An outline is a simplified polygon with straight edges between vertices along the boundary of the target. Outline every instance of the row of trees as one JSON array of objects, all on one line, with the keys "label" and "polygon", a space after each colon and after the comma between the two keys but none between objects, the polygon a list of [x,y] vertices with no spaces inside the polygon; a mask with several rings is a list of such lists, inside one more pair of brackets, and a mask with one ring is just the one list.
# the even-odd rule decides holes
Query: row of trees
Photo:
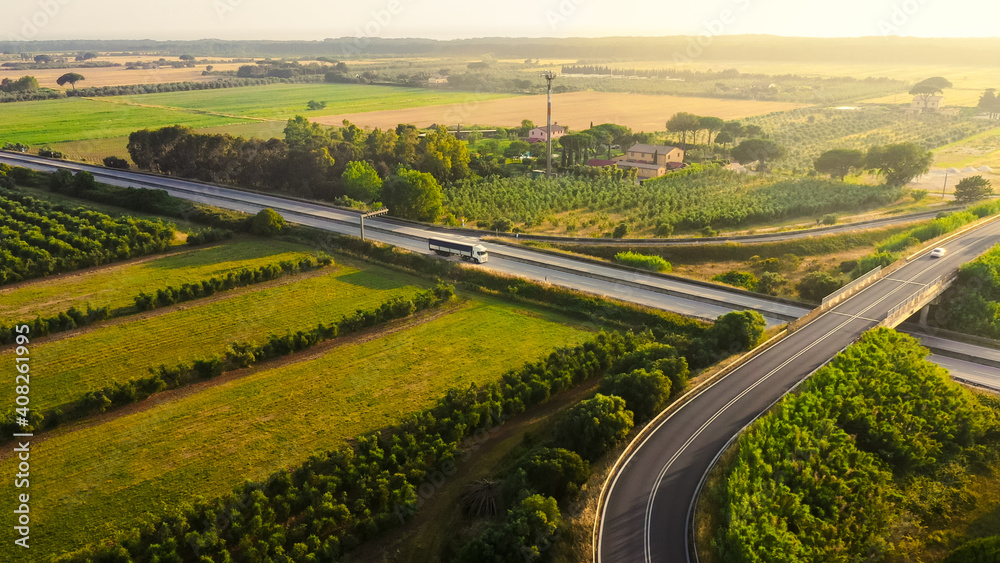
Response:
[{"label": "row of trees", "polygon": [[725,517],[716,542],[721,559],[735,563],[762,561],[761,554],[768,554],[771,561],[804,562],[831,560],[880,560],[893,555],[909,561],[908,547],[923,525],[956,509],[955,468],[979,456],[997,429],[996,413],[980,403],[971,393],[950,380],[947,371],[925,360],[928,353],[914,338],[886,329],[872,330],[807,381],[800,394],[784,400],[775,412],[764,417],[738,440],[736,459],[728,469],[721,492]]},{"label": "row of trees", "polygon": [[936,325],[967,334],[996,339],[1000,337],[1000,246],[996,246],[990,251],[973,261],[963,265],[959,270],[958,281],[941,297],[941,303],[932,308],[932,320]]},{"label": "row of trees", "polygon": [[415,127],[403,125],[385,131],[378,129],[367,132],[348,122],[342,128],[325,128],[299,116],[288,121],[284,139],[246,139],[229,135],[197,134],[187,127],[174,126],[153,131],[143,130],[130,135],[128,146],[130,156],[139,167],[168,174],[214,182],[238,184],[263,190],[333,200],[346,196],[366,202],[383,201],[395,215],[432,221],[440,214],[441,198],[440,182],[462,179],[470,175],[468,150],[465,143],[459,141],[443,127],[421,136]]},{"label": "row of trees", "polygon": [[239,556],[249,560],[286,557],[295,561],[334,560],[368,539],[411,518],[419,502],[418,488],[435,473],[453,468],[461,456],[460,447],[478,431],[487,430],[502,423],[504,419],[546,399],[554,392],[605,372],[614,360],[636,347],[635,337],[603,333],[577,348],[557,350],[547,358],[506,374],[501,381],[484,387],[450,391],[434,408],[414,415],[399,426],[357,438],[352,446],[314,456],[292,472],[278,471],[264,482],[245,484],[229,494],[123,533],[114,545],[103,544],[68,557],[67,562],[90,560],[212,559],[220,561]]},{"label": "row of trees", "polygon": [[682,134],[682,143],[687,150],[687,134],[691,133],[693,137],[693,143],[697,144],[698,134],[703,131],[706,133],[706,144],[720,143],[725,144],[733,143],[739,139],[756,139],[765,138],[766,134],[760,126],[733,120],[727,121],[717,117],[709,116],[700,116],[686,112],[680,112],[675,114],[667,121],[666,126],[667,131]]},{"label": "row of trees", "polygon": [[[101,213],[79,209],[70,209],[6,190],[0,189],[0,266],[0,284],[8,283],[158,252],[165,248],[174,235],[173,227],[164,223],[126,217],[117,219]],[[0,164],[0,175],[4,173]]]},{"label": "row of trees", "polygon": [[[571,502],[590,476],[590,465],[627,437],[634,426],[651,420],[687,389],[689,370],[688,362],[675,348],[647,336],[635,348],[622,355],[610,365],[602,379],[596,395],[573,406],[555,421],[551,435],[542,443],[521,453],[501,482],[489,481],[493,487],[476,482],[465,494],[463,506],[475,508],[489,508],[493,510],[466,510],[472,516],[493,516],[498,506],[512,506],[504,518],[495,519],[462,547],[456,560],[462,563],[476,563],[484,561],[540,561],[552,546],[560,523],[560,507]],[[755,345],[763,333],[764,321],[758,313],[742,312],[720,317],[706,336],[716,342],[732,342],[740,350]],[[534,518],[524,518],[526,505],[534,511]]]},{"label": "row of trees", "polygon": [[927,172],[933,159],[933,154],[921,145],[914,143],[901,143],[884,146],[873,146],[866,152],[854,149],[834,149],[825,152],[815,160],[814,165],[817,172],[830,175],[842,180],[847,174],[864,170],[871,170],[884,177],[887,185],[901,188],[914,178]]}]

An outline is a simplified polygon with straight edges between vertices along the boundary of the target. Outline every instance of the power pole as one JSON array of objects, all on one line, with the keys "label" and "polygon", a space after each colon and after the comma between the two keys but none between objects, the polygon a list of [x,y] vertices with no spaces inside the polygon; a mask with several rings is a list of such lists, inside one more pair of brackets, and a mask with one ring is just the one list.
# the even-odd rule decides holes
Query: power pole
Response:
[{"label": "power pole", "polygon": [[948,179],[948,175],[950,175],[946,172],[944,180],[944,184],[942,190],[942,201],[944,201],[945,197],[945,192],[947,185]]},{"label": "power pole", "polygon": [[547,82],[547,157],[546,178],[552,178],[551,162],[552,152],[552,81],[557,77],[554,71],[546,71],[543,75]]}]

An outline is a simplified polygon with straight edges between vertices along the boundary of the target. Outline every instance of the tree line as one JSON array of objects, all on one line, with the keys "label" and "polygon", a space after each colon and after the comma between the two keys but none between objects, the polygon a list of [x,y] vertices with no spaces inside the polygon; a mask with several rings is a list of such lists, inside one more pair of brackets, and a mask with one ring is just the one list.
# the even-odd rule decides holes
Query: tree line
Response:
[{"label": "tree line", "polygon": [[470,157],[466,145],[441,126],[427,133],[421,133],[414,126],[400,125],[395,129],[366,131],[348,122],[338,128],[325,128],[300,116],[289,120],[282,139],[246,139],[225,134],[199,134],[186,127],[178,126],[133,132],[129,137],[128,152],[138,167],[172,175],[220,183],[230,183],[258,189],[332,201],[349,198],[367,203],[381,201],[397,216],[432,221],[441,213],[441,183],[468,177]]},{"label": "tree line", "polygon": [[173,227],[164,223],[126,217],[116,219],[104,214],[79,208],[71,209],[19,194],[2,187],[7,173],[0,166],[0,222],[0,284],[10,283],[27,279],[159,252],[165,249],[174,235]]}]

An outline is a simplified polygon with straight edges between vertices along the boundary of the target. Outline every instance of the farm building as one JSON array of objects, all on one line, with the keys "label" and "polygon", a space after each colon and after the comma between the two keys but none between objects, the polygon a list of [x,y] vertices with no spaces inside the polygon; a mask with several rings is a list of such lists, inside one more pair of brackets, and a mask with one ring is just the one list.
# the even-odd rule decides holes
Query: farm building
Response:
[{"label": "farm building", "polygon": [[[529,143],[542,142],[547,142],[547,128],[543,126],[544,127],[537,127],[529,131],[528,141]],[[567,128],[554,123],[552,126],[552,139],[553,141],[567,134]]]},{"label": "farm building", "polygon": [[937,113],[947,115],[957,115],[959,108],[945,108],[944,95],[938,95],[927,97],[918,95],[913,98],[910,106],[906,107],[905,112],[914,114],[927,113]]},{"label": "farm building", "polygon": [[665,175],[669,171],[684,167],[684,151],[676,147],[664,145],[635,144],[627,150],[625,154],[617,157],[612,160],[593,159],[587,163],[592,166],[605,166],[616,165],[622,169],[636,169],[637,177],[640,181]]}]

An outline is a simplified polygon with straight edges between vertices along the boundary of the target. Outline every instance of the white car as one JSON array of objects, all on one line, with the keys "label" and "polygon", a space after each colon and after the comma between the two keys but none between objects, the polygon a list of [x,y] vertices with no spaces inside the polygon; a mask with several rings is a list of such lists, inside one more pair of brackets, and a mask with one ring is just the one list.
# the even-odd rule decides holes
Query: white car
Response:
[{"label": "white car", "polygon": [[945,248],[940,247],[933,249],[930,253],[930,257],[935,258],[939,258],[944,256],[946,252]]}]

